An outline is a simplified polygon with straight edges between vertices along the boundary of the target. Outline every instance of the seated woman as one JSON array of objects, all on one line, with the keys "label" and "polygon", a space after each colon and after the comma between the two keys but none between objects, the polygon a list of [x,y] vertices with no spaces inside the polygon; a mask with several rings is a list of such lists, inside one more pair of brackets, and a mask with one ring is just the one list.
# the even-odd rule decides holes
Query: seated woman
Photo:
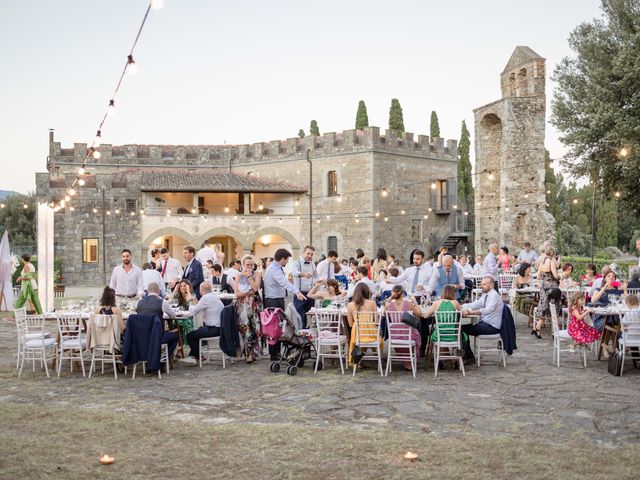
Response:
[{"label": "seated woman", "polygon": [[[344,300],[346,297],[346,292],[340,288],[340,284],[334,279],[326,280],[326,282],[320,279],[307,295],[308,298],[317,299],[321,299],[321,308],[327,308],[336,300]],[[320,289],[326,284],[326,289]]]},{"label": "seated woman", "polygon": [[597,273],[597,267],[592,263],[588,263],[585,268],[585,274],[580,277],[580,281],[583,286],[591,286],[594,280],[601,277],[601,275]]},{"label": "seated woman", "polygon": [[[186,279],[182,279],[177,283],[171,296],[171,300],[176,301],[180,309],[188,311],[190,306],[197,304],[197,298],[193,291],[192,283]],[[179,333],[182,341],[181,345],[187,345],[187,335],[194,330],[194,321],[193,317],[189,317],[175,320],[179,329]],[[170,328],[175,328],[175,326],[170,326]]]},{"label": "seated woman", "polygon": [[589,308],[584,308],[585,302],[585,294],[578,292],[570,298],[568,332],[573,341],[570,350],[573,354],[576,345],[590,344],[600,339],[601,333],[595,328],[589,325],[586,321],[587,317],[592,310]]},{"label": "seated woman", "polygon": [[[422,314],[419,306],[404,296],[404,289],[402,285],[394,285],[391,292],[391,297],[385,307],[385,312],[410,312],[416,316],[421,318]],[[411,328],[411,339],[415,341],[415,351],[419,353],[421,344],[421,336],[418,330],[400,322],[392,326],[388,324],[388,328],[397,330],[404,331]],[[412,371],[411,361],[402,361],[405,370]],[[396,352],[400,354],[408,354],[408,348],[395,348]]]},{"label": "seated woman", "polygon": [[[452,312],[461,310],[461,306],[457,300],[455,300],[456,296],[456,289],[451,285],[446,285],[443,289],[440,298],[433,303],[425,314],[426,318],[432,316],[437,312]],[[438,333],[434,330],[431,336],[431,341],[433,342],[437,340]],[[468,342],[468,337],[463,331],[462,338],[463,343]],[[454,338],[448,338],[446,335],[441,337],[441,340],[446,341],[454,340]]]},{"label": "seated woman", "polygon": [[[357,328],[355,328],[356,318],[359,313],[377,313],[377,307],[375,301],[371,299],[371,295],[370,288],[363,282],[356,284],[354,291],[352,300],[347,307],[347,316],[348,324],[351,330],[350,339],[348,359],[348,365],[353,367],[352,352],[358,336]],[[373,336],[367,335],[360,335],[361,342],[375,342],[376,340]],[[383,342],[382,338],[377,338],[380,342],[380,348],[383,349]],[[362,367],[362,363],[358,366]]]},{"label": "seated woman", "polygon": [[636,269],[632,270],[630,279],[626,286],[629,290],[629,288],[634,289],[640,289],[640,268],[634,268]]},{"label": "seated woman", "polygon": [[[524,262],[519,265],[517,274],[514,279],[512,288],[517,289],[530,287],[532,283],[531,270],[531,264]],[[516,293],[513,303],[515,310],[528,316],[530,308],[533,303],[533,295],[524,293]]]},{"label": "seated woman", "polygon": [[565,263],[562,268],[561,276],[559,282],[561,288],[572,288],[576,286],[576,282],[570,277],[573,272],[574,266],[570,263]]},{"label": "seated woman", "polygon": [[121,309],[116,306],[116,297],[115,290],[107,286],[104,289],[99,302],[99,306],[94,313],[104,315],[116,315],[121,332],[124,332],[126,325],[124,321]]},{"label": "seated woman", "polygon": [[[607,306],[611,303],[610,296],[614,295],[621,296],[624,292],[619,281],[617,281],[617,276],[615,272],[611,271],[607,273],[604,279],[602,288],[595,291],[593,295],[592,302],[593,305],[603,306]],[[603,331],[607,316],[603,315],[593,315],[594,328],[601,332]],[[611,318],[609,321],[613,321]]]}]

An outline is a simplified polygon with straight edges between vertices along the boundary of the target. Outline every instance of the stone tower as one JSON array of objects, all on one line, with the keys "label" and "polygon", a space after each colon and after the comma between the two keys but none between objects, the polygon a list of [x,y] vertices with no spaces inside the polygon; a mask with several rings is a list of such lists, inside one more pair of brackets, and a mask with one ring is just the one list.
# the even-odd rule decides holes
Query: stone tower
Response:
[{"label": "stone tower", "polygon": [[474,110],[475,126],[476,179],[475,190],[475,249],[477,253],[485,253],[489,243],[496,242],[509,247],[511,253],[518,251],[524,241],[530,241],[533,248],[537,248],[546,240],[555,238],[553,216],[546,211],[545,186],[544,144],[545,128],[545,59],[526,46],[517,46],[500,76],[502,98]]}]

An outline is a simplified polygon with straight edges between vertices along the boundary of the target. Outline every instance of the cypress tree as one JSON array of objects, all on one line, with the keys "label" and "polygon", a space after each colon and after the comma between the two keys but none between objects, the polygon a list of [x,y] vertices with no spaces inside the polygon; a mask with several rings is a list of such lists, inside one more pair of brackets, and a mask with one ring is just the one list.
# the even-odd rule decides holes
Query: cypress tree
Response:
[{"label": "cypress tree", "polygon": [[600,202],[596,207],[596,246],[599,248],[603,248],[609,246],[617,246],[617,208],[616,201],[612,199],[607,199]]},{"label": "cypress tree", "polygon": [[358,106],[355,124],[355,128],[361,130],[369,126],[367,110],[364,100],[360,100]]},{"label": "cypress tree", "polygon": [[303,129],[300,129],[298,133],[298,137],[303,138],[305,137],[305,133]]},{"label": "cypress tree", "polygon": [[430,125],[430,136],[431,138],[436,137],[440,137],[440,129],[437,115],[438,114],[434,111],[431,112]]},{"label": "cypress tree", "polygon": [[465,120],[462,121],[461,135],[458,148],[458,152],[459,156],[457,173],[458,179],[457,187],[458,191],[458,200],[464,204],[469,212],[473,212],[474,202],[474,193],[472,181],[472,167],[470,161],[470,133],[467,128]]},{"label": "cypress tree", "polygon": [[389,113],[389,128],[393,130],[404,132],[405,128],[404,129],[403,115],[402,108],[397,98],[391,100],[391,105]]},{"label": "cypress tree", "polygon": [[310,135],[313,135],[320,136],[320,133],[318,125],[316,120],[312,120],[310,124]]}]

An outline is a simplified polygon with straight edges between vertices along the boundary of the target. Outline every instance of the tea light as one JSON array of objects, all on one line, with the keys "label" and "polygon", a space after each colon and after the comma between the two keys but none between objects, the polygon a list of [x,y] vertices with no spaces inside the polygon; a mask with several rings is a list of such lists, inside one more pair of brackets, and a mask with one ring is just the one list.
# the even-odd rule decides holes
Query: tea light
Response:
[{"label": "tea light", "polygon": [[410,461],[415,461],[417,458],[417,454],[416,454],[409,451],[404,455],[404,458]]},{"label": "tea light", "polygon": [[105,454],[101,457],[100,458],[100,463],[104,465],[108,465],[113,463],[115,459]]}]

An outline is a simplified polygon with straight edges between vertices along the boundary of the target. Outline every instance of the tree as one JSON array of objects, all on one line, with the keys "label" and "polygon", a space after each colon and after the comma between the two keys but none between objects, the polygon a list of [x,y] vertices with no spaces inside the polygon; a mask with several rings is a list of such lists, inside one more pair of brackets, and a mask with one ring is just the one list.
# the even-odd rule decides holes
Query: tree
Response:
[{"label": "tree", "polygon": [[[13,195],[6,198],[3,202],[5,208],[0,208],[0,237],[7,229],[9,237],[9,240],[12,246],[36,246],[36,207],[35,194],[31,193],[27,195]],[[27,204],[27,208],[23,207]]]},{"label": "tree", "polygon": [[320,136],[320,133],[318,125],[316,120],[312,120],[310,124],[310,135],[313,135]]},{"label": "tree", "polygon": [[300,138],[304,138],[305,137],[305,133],[303,129],[300,129],[298,133],[298,137]]},{"label": "tree", "polygon": [[563,220],[560,210],[560,205],[558,197],[558,184],[563,182],[562,181],[561,173],[557,175],[561,177],[557,179],[555,171],[551,168],[550,153],[545,149],[545,183],[547,210],[552,214],[558,226]]},{"label": "tree", "polygon": [[431,111],[430,126],[430,137],[432,138],[436,137],[440,137],[440,130],[437,113],[435,111]]},{"label": "tree", "polygon": [[457,181],[458,196],[458,200],[464,204],[468,211],[472,212],[474,205],[474,193],[472,179],[472,167],[470,161],[470,134],[463,119],[461,130],[461,135],[458,148],[459,157],[457,171],[458,183]]},{"label": "tree", "polygon": [[[580,25],[570,34],[569,45],[575,55],[563,59],[556,68],[552,78],[558,85],[553,95],[551,123],[557,127],[561,134],[561,139],[570,149],[565,165],[573,174],[603,180],[604,193],[608,195],[615,191],[620,191],[623,205],[636,216],[640,214],[640,178],[637,174],[640,169],[639,141],[640,135],[640,117],[637,93],[640,82],[640,0],[602,0],[603,17]],[[622,146],[627,147],[626,155],[621,155]]]},{"label": "tree", "polygon": [[389,113],[389,128],[397,131],[404,132],[405,129],[403,119],[403,115],[402,108],[397,98],[391,99],[391,105]]},{"label": "tree", "polygon": [[606,199],[596,204],[596,247],[601,248],[617,245],[617,210],[615,200],[610,199]]},{"label": "tree", "polygon": [[355,128],[361,130],[369,126],[369,122],[368,118],[367,109],[364,101],[360,99],[358,106],[355,124]]},{"label": "tree", "polygon": [[558,244],[558,249],[561,255],[576,255],[580,256],[585,255],[590,251],[591,235],[584,232],[578,227],[565,222],[557,228]]}]

